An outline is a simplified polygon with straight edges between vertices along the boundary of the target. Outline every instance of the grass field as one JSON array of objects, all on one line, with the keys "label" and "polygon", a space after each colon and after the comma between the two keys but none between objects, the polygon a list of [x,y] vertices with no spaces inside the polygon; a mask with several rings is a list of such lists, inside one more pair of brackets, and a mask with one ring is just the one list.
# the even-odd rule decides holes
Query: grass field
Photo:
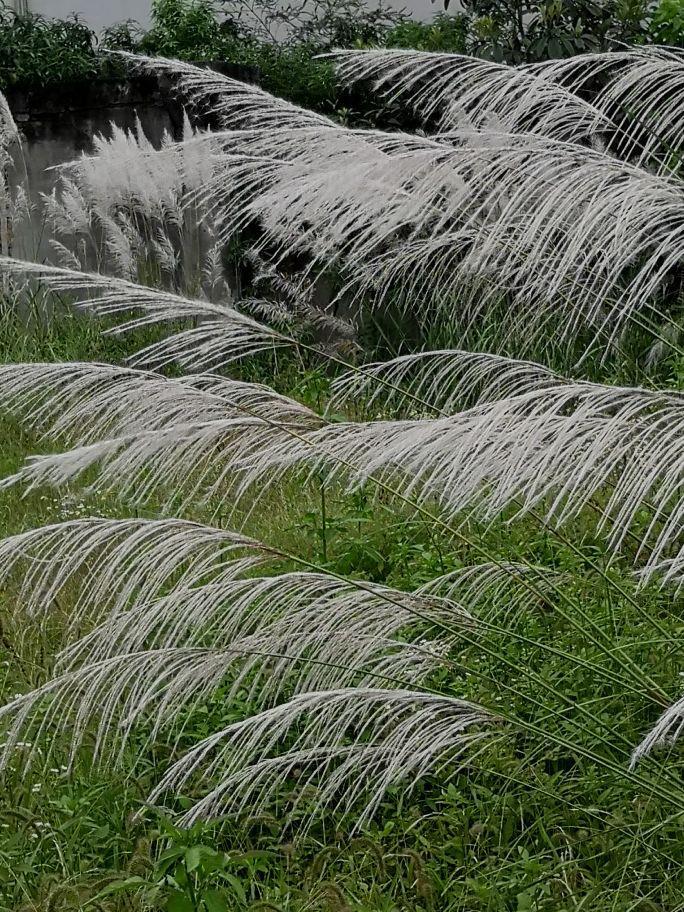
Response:
[{"label": "grass field", "polygon": [[[183,140],[154,150],[145,137],[116,130],[89,155],[55,173],[54,194],[29,207],[24,187],[4,187],[3,222],[32,217],[51,240],[56,266],[3,256],[0,325],[0,821],[0,911],[133,910],[197,912],[684,912],[684,621],[684,456],[682,102],[684,56],[655,46],[551,61],[532,68],[430,52],[349,51],[335,57],[341,84],[378,81],[378,105],[401,103],[420,130],[357,130],[200,66],[157,59],[129,60],[136,71],[158,71],[199,120],[184,123]],[[0,165],[7,167],[24,140],[6,105],[0,113]],[[200,131],[207,116],[220,130]]]},{"label": "grass field", "polygon": [[[370,824],[355,834],[352,819],[324,813],[303,839],[295,839],[295,825],[283,823],[288,797],[270,813],[176,831],[168,815],[143,805],[153,781],[175,753],[245,713],[250,693],[228,703],[219,692],[178,725],[174,747],[162,739],[149,742],[142,730],[115,769],[91,765],[87,742],[68,771],[63,758],[66,734],[48,732],[43,749],[54,748],[54,766],[27,768],[21,746],[5,778],[0,803],[0,910],[121,909],[184,909],[393,910],[462,910],[466,912],[598,910],[655,912],[682,908],[682,764],[673,756],[666,768],[662,756],[629,774],[628,754],[660,712],[659,691],[671,699],[681,692],[681,615],[668,591],[636,590],[627,561],[612,559],[582,519],[559,534],[533,519],[480,526],[470,521],[455,534],[431,527],[390,498],[365,491],[352,495],[330,486],[322,493],[313,482],[307,487],[282,485],[247,521],[247,532],[336,573],[409,589],[477,560],[482,551],[500,560],[545,564],[553,572],[547,597],[506,585],[486,598],[486,631],[475,640],[466,636],[432,684],[443,692],[485,703],[529,721],[528,732],[493,736],[475,757],[419,784],[413,792],[392,788]],[[69,592],[62,592],[42,618],[27,618],[21,607],[21,580],[10,578],[1,590],[0,645],[2,701],[36,686],[48,676],[70,612]],[[100,334],[92,323],[64,316],[31,333],[7,316],[1,329],[0,354],[4,361],[123,360],[129,345]],[[87,515],[134,515],[115,495],[38,489],[28,494],[15,485],[0,492],[2,537],[44,524]],[[15,472],[26,456],[50,446],[7,420],[3,423],[2,476]],[[326,379],[319,372],[303,377],[284,367],[275,382],[314,404],[325,397]],[[226,523],[220,508],[212,505],[192,517]]]}]

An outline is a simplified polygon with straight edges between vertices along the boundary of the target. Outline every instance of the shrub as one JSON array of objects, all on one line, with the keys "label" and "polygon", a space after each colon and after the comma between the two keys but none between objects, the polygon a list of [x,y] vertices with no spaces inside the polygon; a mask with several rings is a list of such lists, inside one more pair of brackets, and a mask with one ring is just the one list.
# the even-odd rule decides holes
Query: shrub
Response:
[{"label": "shrub", "polygon": [[546,2],[520,0],[511,4],[503,4],[496,0],[466,0],[464,5],[470,20],[469,48],[476,54],[490,59],[512,63],[568,57],[585,52],[605,50],[621,42],[642,42],[647,39],[646,16],[648,0],[565,0],[553,0]]},{"label": "shrub", "polygon": [[142,52],[183,59],[206,60],[221,59],[226,53],[227,47],[237,34],[229,19],[219,23],[216,17],[214,4],[205,0],[152,0],[152,27],[140,40],[139,47]]},{"label": "shrub", "polygon": [[391,29],[381,43],[388,47],[432,51],[443,51],[457,53],[468,53],[469,18],[463,14],[452,15],[438,14],[430,23],[426,23],[408,20],[397,25]]},{"label": "shrub", "polygon": [[660,0],[653,13],[651,21],[651,31],[656,42],[667,45],[680,47],[684,45],[684,4],[679,0]]},{"label": "shrub", "polygon": [[7,9],[4,4],[0,8],[0,86],[21,86],[49,85],[83,81],[95,75],[99,70],[96,35],[76,17],[64,20],[47,19],[37,15],[20,15]]}]

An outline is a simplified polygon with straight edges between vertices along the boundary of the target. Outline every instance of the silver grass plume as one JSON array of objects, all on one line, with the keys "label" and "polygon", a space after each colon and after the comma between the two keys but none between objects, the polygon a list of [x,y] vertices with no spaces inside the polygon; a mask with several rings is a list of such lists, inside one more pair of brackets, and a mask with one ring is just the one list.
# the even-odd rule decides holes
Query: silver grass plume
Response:
[{"label": "silver grass plume", "polygon": [[[199,135],[184,115],[183,142],[177,146],[165,132],[158,151],[148,141],[139,120],[129,132],[113,125],[108,137],[97,136],[94,141],[95,153],[61,165],[58,170],[59,182],[51,194],[43,196],[45,212],[54,232],[76,247],[83,261],[95,258],[99,272],[114,272],[124,277],[149,276],[151,268],[159,271],[158,282],[175,291],[196,287],[201,279],[202,289],[213,301],[217,299],[218,283],[198,270],[197,259],[212,254],[213,229],[207,216],[195,206],[184,207],[184,197],[199,190],[209,179],[212,160],[191,140]],[[74,253],[59,241],[53,245],[63,265],[73,265]]]},{"label": "silver grass plume", "polygon": [[[529,395],[579,386],[585,395],[608,396],[625,394],[625,399],[640,392],[645,395],[644,406],[650,398],[654,405],[659,397],[676,408],[679,415],[683,395],[673,392],[654,393],[650,391],[579,382],[557,374],[542,364],[483,353],[454,350],[422,352],[364,366],[361,370],[344,373],[333,384],[334,401],[339,405],[355,401],[374,403],[379,401],[388,407],[398,407],[410,413],[434,413],[449,415],[468,405],[482,404]],[[671,582],[681,586],[683,566],[681,551],[676,551],[675,556],[664,553],[659,557],[654,556],[638,574],[645,582],[656,575],[663,585]],[[674,523],[662,532],[672,538],[672,546],[677,549],[676,520],[676,502],[673,498],[661,512],[653,516],[649,531],[653,532],[659,523],[665,522],[669,510],[674,509]],[[681,425],[678,420],[675,424],[673,444],[680,432]],[[614,415],[613,410],[607,405],[605,414]],[[650,511],[653,505],[646,499],[646,507]],[[656,463],[653,478],[657,477],[658,471]],[[672,494],[679,495],[675,484]],[[610,524],[604,515],[604,524]]]},{"label": "silver grass plume", "polygon": [[680,738],[684,729],[684,697],[678,700],[665,710],[652,728],[633,751],[631,759],[631,769],[654,751],[672,747]]},{"label": "silver grass plume", "polygon": [[203,111],[217,116],[224,124],[238,123],[243,127],[255,127],[271,129],[294,126],[313,125],[335,128],[335,122],[324,116],[297,106],[274,96],[254,85],[237,80],[219,73],[209,67],[197,66],[184,61],[159,57],[151,57],[116,51],[116,55],[128,63],[132,69],[146,72],[161,73],[173,79],[177,92],[193,104],[201,106]]},{"label": "silver grass plume", "polygon": [[[392,489],[410,503],[436,507],[452,518],[467,509],[489,519],[515,504],[519,516],[532,509],[540,510],[547,520],[560,524],[572,520],[597,494],[604,506],[597,526],[617,552],[646,504],[652,517],[642,531],[637,557],[644,580],[664,571],[669,581],[684,582],[684,546],[681,542],[683,465],[680,446],[684,430],[684,399],[680,394],[578,382],[549,383],[542,367],[536,372],[525,366],[532,387],[527,392],[480,404],[452,416],[429,420],[326,423],[308,410],[298,413],[286,397],[266,399],[271,415],[175,420],[152,432],[144,428],[144,410],[134,415],[132,431],[122,426],[117,436],[105,437],[62,454],[35,458],[3,484],[62,484],[99,465],[98,486],[142,503],[164,491],[171,491],[169,504],[229,497],[236,505],[250,491],[252,508],[273,484],[295,469],[306,477],[317,474],[354,488],[369,482]],[[263,388],[239,385],[244,410],[252,400],[263,402]],[[521,382],[518,364],[495,361],[501,369]],[[482,356],[470,366],[489,377],[486,357]]]},{"label": "silver grass plume", "polygon": [[[600,86],[593,101],[598,111],[618,124],[619,128],[612,137],[608,136],[609,148],[619,155],[662,170],[670,170],[673,166],[669,156],[681,152],[684,139],[682,91],[684,87],[684,55],[679,48],[647,46],[601,53],[593,53],[532,65],[529,69],[542,78],[554,81],[576,94],[590,87]],[[675,161],[674,170],[679,169]]]},{"label": "silver grass plume", "polygon": [[226,579],[252,571],[274,556],[272,550],[247,536],[180,519],[113,519],[94,517],[63,522],[24,532],[0,541],[0,578],[6,585],[22,571],[16,598],[17,608],[24,616],[37,619],[55,609],[64,590],[77,593],[70,607],[68,629],[72,632],[80,627],[86,618],[95,619],[124,615],[136,600],[153,601],[168,593],[170,587],[191,588],[222,574]]},{"label": "silver grass plume", "polygon": [[196,326],[150,345],[137,353],[135,362],[157,367],[172,361],[198,371],[218,363],[223,365],[274,348],[295,346],[296,342],[264,324],[259,323],[228,304],[220,304],[201,299],[193,299],[104,274],[83,272],[68,268],[45,265],[0,256],[0,271],[16,280],[35,279],[55,294],[65,295],[74,307],[99,317],[125,317],[124,321],[105,331],[116,334],[158,324],[166,324],[184,320],[198,321]]},{"label": "silver grass plume", "polygon": [[496,125],[503,131],[514,133],[532,133],[575,143],[597,132],[615,128],[609,118],[590,103],[565,88],[522,66],[515,67],[458,54],[409,50],[379,49],[375,50],[340,50],[324,56],[333,59],[339,79],[346,84],[373,80],[375,89],[386,99],[409,104],[426,121],[437,119],[438,128],[444,131],[469,125],[476,129]]},{"label": "silver grass plume", "polygon": [[11,111],[9,104],[4,94],[0,93],[0,145],[4,150],[12,143],[19,139],[20,133]]},{"label": "silver grass plume", "polygon": [[[486,728],[498,720],[481,707],[460,700],[414,691],[352,688],[306,694],[224,729],[199,744],[170,769],[151,798],[152,802],[167,791],[181,789],[197,774],[217,781],[211,791],[183,816],[184,825],[248,808],[253,813],[266,808],[295,777],[300,797],[305,786],[315,786],[313,808],[306,814],[309,819],[325,807],[345,813],[363,801],[355,826],[361,826],[376,810],[388,787],[400,780],[415,784],[426,775],[471,754],[487,735]],[[291,733],[295,734],[293,746],[283,754],[280,743]],[[299,806],[296,799],[292,812]]]},{"label": "silver grass plume", "polygon": [[417,592],[430,598],[439,597],[463,606],[468,606],[468,611],[476,616],[478,621],[493,624],[505,623],[507,629],[511,629],[516,619],[529,616],[532,612],[552,605],[556,597],[558,585],[566,580],[564,574],[545,566],[505,561],[498,561],[465,566],[427,582]]},{"label": "silver grass plume", "polygon": [[91,206],[96,213],[110,212],[118,207],[127,207],[148,216],[154,216],[164,221],[174,221],[180,225],[182,218],[181,200],[184,192],[199,189],[211,175],[211,159],[207,156],[193,154],[197,146],[191,140],[204,134],[196,132],[189,123],[186,115],[184,120],[183,143],[177,145],[167,133],[163,135],[159,151],[148,140],[138,119],[133,130],[126,130],[112,124],[110,136],[95,136],[93,154],[83,154],[79,159],[61,164],[58,169],[61,177],[60,200],[65,204],[65,215],[74,215],[78,225],[78,214]]},{"label": "silver grass plume", "polygon": [[186,502],[209,499],[214,493],[224,497],[234,475],[233,464],[236,458],[244,459],[251,446],[257,450],[273,445],[280,434],[288,442],[293,435],[323,424],[324,420],[304,406],[261,385],[244,383],[213,375],[195,375],[181,379],[166,378],[157,374],[108,365],[78,364],[10,364],[0,367],[0,397],[7,410],[48,437],[66,440],[74,449],[65,453],[35,458],[23,470],[0,483],[5,486],[30,477],[33,484],[62,484],[99,464],[102,469],[94,486],[100,489],[111,488],[145,501],[155,493],[166,492],[170,503],[178,506],[177,497],[183,496]]},{"label": "silver grass plume", "polygon": [[368,294],[377,304],[399,287],[404,301],[423,308],[459,301],[456,316],[466,325],[509,296],[507,324],[525,338],[535,340],[552,332],[569,339],[588,329],[608,347],[631,318],[654,311],[653,302],[681,262],[684,243],[684,197],[680,183],[594,149],[527,134],[462,131],[434,138],[334,129],[293,128],[270,135],[264,131],[235,137],[238,151],[216,155],[214,179],[206,191],[213,198],[213,214],[226,238],[246,222],[257,218],[265,229],[260,243],[284,254],[296,248],[313,256],[312,269],[338,264],[348,291]]},{"label": "silver grass plume", "polygon": [[[171,596],[176,604],[143,603],[107,620],[62,652],[56,676],[34,691],[16,697],[0,709],[6,727],[0,765],[7,765],[18,740],[39,743],[45,731],[66,726],[70,728],[69,756],[72,762],[88,730],[97,732],[92,757],[105,765],[120,759],[136,727],[147,725],[150,738],[174,738],[173,728],[222,685],[227,685],[225,699],[229,702],[246,688],[252,708],[271,706],[288,694],[313,692],[330,687],[412,684],[420,686],[426,677],[444,663],[455,638],[436,638],[429,622],[455,630],[467,616],[447,601],[395,592],[389,589],[348,585],[315,575],[300,574],[234,581],[231,593],[226,575],[221,583],[228,602],[221,606],[211,584],[193,594],[181,587]],[[276,607],[270,609],[265,599],[269,592],[276,594]],[[134,649],[142,639],[150,639],[150,646]],[[144,635],[136,634],[136,624],[143,624]],[[186,604],[193,620],[183,618]],[[345,630],[344,621],[352,622],[352,630]]]},{"label": "silver grass plume", "polygon": [[515,505],[518,516],[535,509],[557,525],[573,519],[596,495],[604,506],[597,526],[617,552],[646,505],[651,517],[645,529],[640,529],[641,544],[635,559],[643,562],[640,573],[644,581],[665,570],[668,581],[684,583],[684,547],[681,536],[684,501],[681,486],[684,469],[681,452],[684,423],[683,396],[671,393],[569,382],[478,405],[454,416],[435,419],[341,423],[304,433],[297,440],[277,440],[271,450],[255,452],[242,463],[243,487],[294,469],[323,474],[332,482],[338,478],[353,489],[368,482],[394,490],[410,502],[436,507],[452,518],[468,508],[486,520]]},{"label": "silver grass plume", "polygon": [[[625,323],[640,310],[652,311],[652,301],[681,259],[682,194],[679,185],[598,151],[546,137],[488,129],[479,133],[467,130],[440,136],[438,141],[372,131],[352,131],[217,73],[177,62],[144,59],[138,65],[177,74],[195,93],[210,92],[230,125],[242,128],[223,136],[225,152],[217,155],[203,199],[212,203],[224,240],[246,220],[260,218],[265,228],[263,244],[275,243],[284,254],[294,247],[311,252],[319,269],[336,262],[345,267],[349,287],[381,297],[400,284],[406,298],[432,303],[458,297],[466,324],[508,294],[514,297],[509,330],[520,329],[522,315],[533,341],[549,333],[560,303],[567,316],[554,331],[569,339],[588,326],[610,346]],[[184,337],[189,346],[210,345],[209,333],[200,328]],[[554,79],[535,73],[527,76],[554,91]],[[216,135],[198,139],[215,149]],[[199,369],[211,366],[205,359]]]},{"label": "silver grass plume", "polygon": [[[349,285],[382,299],[392,289],[400,289],[404,301],[438,302],[445,308],[459,301],[456,317],[468,325],[508,299],[507,313],[503,318],[505,336],[520,337],[530,345],[554,335],[565,341],[587,331],[607,350],[628,323],[656,313],[653,302],[681,262],[684,248],[684,197],[679,183],[616,160],[602,152],[533,137],[482,133],[474,137],[462,137],[463,145],[450,153],[423,154],[423,164],[433,157],[433,173],[417,171],[412,186],[401,187],[406,196],[387,197],[388,216],[382,227],[385,235],[401,222],[409,233],[402,244],[380,246],[371,226],[359,229],[343,254],[354,264],[347,272]],[[441,183],[447,166],[452,176],[448,189]],[[355,217],[360,224],[365,212],[360,208]],[[434,195],[438,186],[443,196],[439,203]],[[642,206],[645,199],[650,199],[648,215]],[[393,183],[390,169],[385,180]]]},{"label": "silver grass plume", "polygon": [[360,370],[349,370],[337,377],[332,384],[334,405],[342,406],[355,401],[364,401],[369,407],[378,403],[389,408],[407,408],[413,411],[432,411],[450,414],[470,404],[511,397],[536,389],[551,388],[566,380],[542,364],[485,353],[451,349],[406,354],[387,361],[364,364]]},{"label": "silver grass plume", "polygon": [[[125,612],[113,612],[80,641],[67,647],[58,658],[59,667],[68,671],[81,664],[96,664],[111,658],[153,650],[189,648],[248,652],[248,644],[257,658],[246,663],[232,690],[237,691],[248,678],[253,700],[268,702],[278,696],[284,678],[291,675],[293,660],[301,661],[299,689],[319,688],[331,673],[337,680],[346,670],[351,682],[360,676],[391,676],[414,682],[421,680],[432,665],[438,664],[449,642],[426,639],[474,622],[470,614],[451,598],[425,592],[407,593],[376,584],[342,580],[323,572],[297,571],[262,577],[251,575],[257,564],[235,560],[217,569],[208,582],[194,584],[185,580],[166,594],[138,600]],[[264,673],[251,679],[251,673],[260,661],[257,652],[274,656]],[[322,662],[307,669],[307,659]],[[268,556],[267,545],[262,546],[263,555]],[[273,552],[281,561],[286,557]]]},{"label": "silver grass plume", "polygon": [[[211,180],[198,200],[211,205],[223,241],[248,220],[259,219],[264,227],[262,242],[286,254],[297,248],[313,255],[312,269],[340,265],[349,288],[379,300],[399,285],[406,301],[420,301],[424,307],[459,299],[461,320],[467,324],[509,295],[512,299],[508,331],[520,330],[524,319],[526,339],[536,340],[553,332],[568,340],[588,328],[609,347],[625,324],[642,310],[653,311],[652,302],[681,260],[684,204],[680,185],[599,151],[549,137],[492,130],[462,130],[434,139],[373,131],[351,131],[239,83],[191,66],[187,71],[198,88],[208,80],[225,103],[227,124],[240,123],[241,130],[202,139],[213,150],[220,141],[225,151],[213,154]],[[184,339],[191,346],[211,345],[208,331],[201,327]],[[173,61],[144,63],[184,74],[186,66]]]},{"label": "silver grass plume", "polygon": [[[401,592],[375,584],[342,580],[323,573],[292,572],[270,577],[251,576],[260,561],[286,556],[244,536],[180,521],[112,521],[95,519],[36,530],[0,543],[0,566],[7,576],[20,561],[30,561],[31,613],[50,610],[50,601],[65,584],[82,583],[74,611],[74,619],[100,619],[98,625],[58,655],[58,675],[36,690],[14,698],[0,710],[6,728],[0,764],[10,763],[19,740],[41,743],[49,732],[68,726],[70,763],[88,733],[94,734],[93,758],[101,762],[117,762],[137,724],[147,724],[150,739],[166,734],[225,681],[229,682],[228,697],[248,685],[252,706],[269,708],[286,694],[315,702],[330,691],[348,687],[362,695],[374,685],[418,684],[445,659],[460,626],[473,624],[470,615],[451,600],[429,595]],[[410,714],[417,713],[421,726],[430,718],[440,731],[446,720],[437,707],[463,708],[470,704],[417,692],[404,707],[404,730],[411,729]],[[325,774],[330,760],[339,755],[323,741],[307,758]],[[432,743],[432,758],[452,762],[459,753],[444,729],[439,749]],[[388,706],[401,699],[402,691],[373,691]],[[243,782],[257,772],[250,751],[243,758]],[[473,717],[464,727],[491,719],[485,711],[469,706]],[[386,726],[361,736],[386,739]],[[463,750],[472,740],[466,737],[458,742]],[[84,613],[80,607],[89,601],[92,611]],[[392,763],[392,776],[404,774]],[[369,776],[370,786],[376,791],[376,778]],[[349,731],[350,744],[360,732]],[[35,758],[35,750],[26,755],[29,762]],[[362,779],[354,781],[361,795]]]},{"label": "silver grass plume", "polygon": [[[425,775],[457,769],[460,758],[474,759],[473,747],[479,747],[499,718],[475,704],[418,690],[388,689],[365,686],[305,692],[209,736],[185,754],[166,773],[148,800],[155,804],[165,792],[180,790],[197,775],[210,789],[180,820],[181,825],[219,816],[228,809],[237,812],[247,807],[256,814],[286,789],[296,789],[298,800],[311,800],[309,785],[318,784],[316,801],[306,814],[309,822],[324,809],[344,812],[359,808],[356,826],[361,826],[373,812],[388,787],[402,780],[409,790]],[[201,650],[179,650],[128,656],[84,668],[80,673],[56,678],[43,687],[0,708],[0,719],[6,723],[6,739],[0,754],[2,767],[10,761],[17,742],[30,734],[34,741],[44,741],[47,734],[68,724],[72,735],[70,764],[88,730],[95,735],[94,759],[104,761],[103,748],[118,739],[117,750],[105,757],[110,764],[120,758],[134,725],[142,720],[151,703],[156,705],[152,736],[156,736],[168,718],[192,709],[195,702],[215,689],[224,677],[226,658],[218,654],[201,662],[194,661]],[[292,732],[295,736],[292,746],[283,751],[280,740]],[[35,752],[24,753],[27,764],[35,760]]]},{"label": "silver grass plume", "polygon": [[[213,200],[213,215],[221,224],[224,241],[244,222],[256,217],[265,221],[264,245],[273,242],[290,251],[293,245],[312,252],[321,267],[341,259],[358,265],[349,281],[363,288],[377,267],[383,271],[384,262],[367,266],[368,255],[380,253],[386,240],[370,235],[382,224],[384,238],[391,241],[396,231],[404,231],[415,220],[415,187],[410,196],[388,176],[387,150],[392,146],[396,157],[425,146],[428,140],[392,134],[387,136],[349,131],[262,92],[192,66],[186,70],[198,91],[207,83],[218,96],[225,91],[226,122],[254,125],[226,137],[229,150],[215,169],[214,177],[202,196],[202,201]],[[329,165],[317,176],[330,153],[324,152],[325,145],[347,153],[341,167],[331,176]],[[387,189],[400,202],[409,203],[411,211],[397,212],[397,227],[388,221],[387,203]],[[185,65],[172,61],[144,61],[144,66],[185,74]],[[470,264],[458,275],[459,286],[464,279],[479,286],[473,290],[473,302],[483,292]],[[385,267],[381,282],[370,279],[373,293],[389,282],[391,270],[402,266],[394,263]],[[375,206],[378,212],[366,211],[360,224],[361,198],[367,207],[375,195],[367,189],[382,190]],[[441,214],[433,211],[429,199],[421,201],[426,214],[414,228],[420,229],[426,217],[432,221]],[[314,204],[329,224],[330,241],[321,236],[321,226]],[[405,271],[419,274],[427,261],[440,259],[432,253],[417,267],[413,260]],[[306,190],[306,199],[294,199],[278,175],[288,182],[295,180],[293,187],[299,197]],[[404,164],[407,176],[415,175],[416,163],[396,160],[393,168]],[[463,244],[451,237],[445,246],[461,255]],[[478,248],[467,228],[464,237],[466,251]],[[434,274],[425,276],[422,291],[436,283]],[[507,287],[520,285],[519,275],[500,283]],[[444,298],[451,292],[436,282],[437,295]],[[353,248],[340,250],[340,242],[347,243],[351,237],[357,241]],[[372,250],[358,250],[365,239],[373,244]],[[452,180],[464,182],[451,163]],[[420,275],[404,276],[410,288]],[[441,202],[442,186],[435,186],[432,191]],[[275,117],[280,127],[277,134],[269,127]],[[502,293],[499,285],[491,292],[494,300]],[[337,198],[331,202],[325,197],[332,188]],[[530,274],[530,262],[526,262],[520,274]],[[498,271],[490,268],[484,278],[488,281]],[[384,145],[380,159],[371,149]],[[338,208],[341,204],[350,211],[351,220]],[[564,294],[567,300],[576,289],[568,289]],[[502,180],[504,187],[513,181]],[[446,272],[454,271],[452,262]],[[217,137],[208,137],[213,145]],[[474,212],[480,208],[476,199]],[[358,196],[353,192],[358,183]],[[315,142],[317,149],[308,149]]]},{"label": "silver grass plume", "polygon": [[244,416],[299,426],[317,426],[323,420],[305,406],[260,384],[247,383],[212,374],[193,374],[176,378],[169,378],[154,372],[94,362],[12,363],[0,365],[0,401],[3,411],[21,420],[24,426],[50,438],[77,445],[85,445],[113,436],[150,432],[189,422],[201,424]]}]

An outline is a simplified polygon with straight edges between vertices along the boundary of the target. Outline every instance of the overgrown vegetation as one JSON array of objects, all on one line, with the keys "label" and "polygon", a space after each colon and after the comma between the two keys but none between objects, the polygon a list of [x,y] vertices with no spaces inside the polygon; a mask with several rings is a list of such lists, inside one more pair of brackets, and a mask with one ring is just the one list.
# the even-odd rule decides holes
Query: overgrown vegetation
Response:
[{"label": "overgrown vegetation", "polygon": [[[153,149],[144,137],[116,132],[89,157],[64,167],[43,207],[57,266],[2,257],[0,404],[6,441],[0,497],[0,647],[3,666],[0,908],[224,910],[238,909],[537,912],[671,910],[681,905],[682,721],[683,306],[684,208],[680,175],[683,55],[652,47],[515,68],[464,57],[389,49],[341,51],[333,59],[340,84],[370,83],[421,122],[420,132],[358,130],[201,67],[159,59],[133,59],[130,66],[165,73],[181,96],[221,129],[205,134],[187,124],[183,142]],[[5,109],[3,149],[17,143],[17,131]]]},{"label": "overgrown vegetation", "polygon": [[153,27],[145,33],[135,21],[122,22],[98,36],[79,19],[56,20],[33,14],[21,15],[0,2],[0,88],[61,85],[82,82],[97,74],[116,75],[122,71],[103,50],[122,50],[194,61],[223,62],[254,68],[266,89],[305,106],[330,112],[348,101],[339,94],[330,66],[315,55],[337,48],[386,47],[470,54],[487,59],[512,63],[567,57],[582,52],[606,50],[626,43],[683,46],[684,30],[679,0],[612,0],[596,4],[593,0],[503,3],[498,0],[468,0],[459,12],[448,11],[448,1],[429,23],[417,21],[381,3],[370,10],[361,0],[302,0],[287,5],[274,0],[253,5],[240,0],[152,0]]}]

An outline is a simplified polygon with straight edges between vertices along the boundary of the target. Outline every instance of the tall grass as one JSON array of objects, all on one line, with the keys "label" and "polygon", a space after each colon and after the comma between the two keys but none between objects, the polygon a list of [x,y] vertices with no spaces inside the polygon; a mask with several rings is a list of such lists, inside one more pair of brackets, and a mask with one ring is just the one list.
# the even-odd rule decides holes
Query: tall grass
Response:
[{"label": "tall grass", "polygon": [[[86,752],[97,769],[156,764],[147,800],[177,814],[181,823],[279,813],[300,841],[329,818],[359,833],[377,825],[392,803],[431,801],[424,790],[456,780],[464,794],[494,781],[543,806],[562,835],[580,806],[618,848],[617,865],[603,846],[600,865],[573,842],[574,877],[529,893],[538,908],[646,908],[652,897],[668,903],[680,880],[672,825],[681,815],[681,625],[677,601],[684,579],[680,272],[684,252],[678,94],[684,60],[671,50],[649,49],[515,69],[452,55],[386,51],[337,54],[342,78],[370,78],[425,116],[424,134],[352,130],[217,74],[172,61],[133,59],[131,65],[163,69],[191,103],[211,111],[223,128],[156,149],[121,133],[75,166],[47,204],[60,228],[59,267],[2,258],[2,270],[18,296],[37,288],[107,323],[108,335],[155,332],[126,365],[86,361],[7,363],[0,368],[2,413],[58,452],[37,455],[8,475],[2,488],[39,497],[48,485],[123,504],[137,515],[81,516],[11,535],[0,544],[0,581],[14,593],[13,624],[39,634],[61,618],[45,672],[0,709],[5,730],[0,765],[10,771],[19,748],[33,769],[80,769]],[[182,246],[209,226],[213,247],[210,271]],[[476,890],[454,892],[453,908],[511,908]],[[228,289],[229,251],[244,244],[243,278]],[[410,325],[405,340],[375,332],[382,318]],[[415,347],[383,362],[362,349],[374,337],[378,349]],[[320,382],[316,396],[294,394],[311,370]],[[317,310],[316,291],[324,280],[333,291],[328,310]],[[301,547],[300,531],[311,521],[319,547]],[[503,861],[480,881],[489,888],[507,869]],[[643,100],[654,84],[662,88],[662,102]],[[112,226],[132,228],[120,246]],[[523,824],[516,845],[529,853]],[[439,351],[420,348],[439,336]],[[208,704],[211,726],[199,733]]]}]

